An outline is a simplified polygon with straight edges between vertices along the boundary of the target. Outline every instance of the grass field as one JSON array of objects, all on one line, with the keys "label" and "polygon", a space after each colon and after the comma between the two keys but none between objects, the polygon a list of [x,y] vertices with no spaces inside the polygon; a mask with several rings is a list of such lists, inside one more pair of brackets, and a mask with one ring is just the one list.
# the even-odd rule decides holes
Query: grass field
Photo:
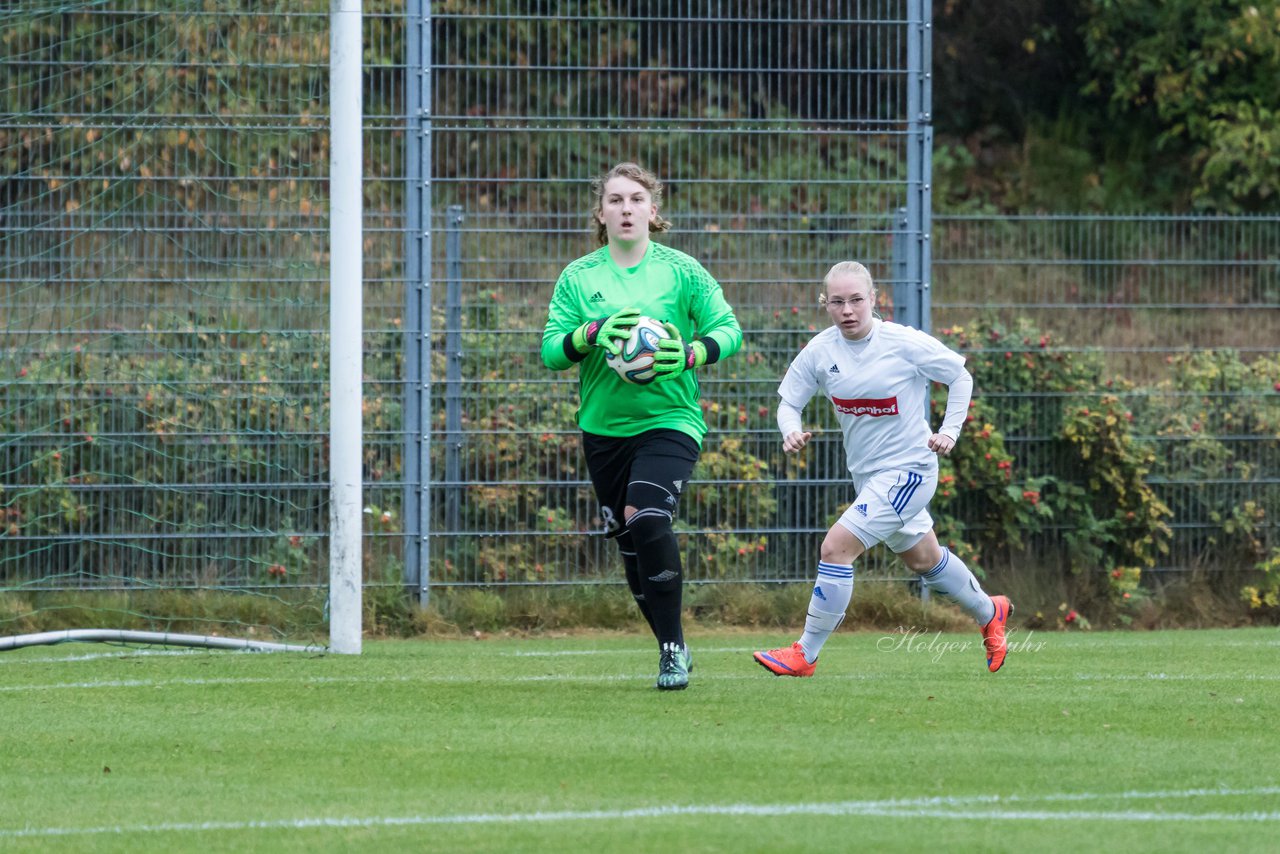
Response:
[{"label": "grass field", "polygon": [[778,679],[753,664],[750,651],[791,637],[728,632],[691,636],[696,663],[689,691],[661,693],[652,688],[657,656],[639,635],[368,642],[363,656],[134,651],[80,644],[0,653],[0,851],[731,851],[735,852],[1120,850],[1127,851],[1274,850],[1280,835],[1280,680],[1275,629],[1143,633],[1014,634],[1015,650],[1001,673],[987,674],[976,635],[840,633],[827,645],[815,679]]}]

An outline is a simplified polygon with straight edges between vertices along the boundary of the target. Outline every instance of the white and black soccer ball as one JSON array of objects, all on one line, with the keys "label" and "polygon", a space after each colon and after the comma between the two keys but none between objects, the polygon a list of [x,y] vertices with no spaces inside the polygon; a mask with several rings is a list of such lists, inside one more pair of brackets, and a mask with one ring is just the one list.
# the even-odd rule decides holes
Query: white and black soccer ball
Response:
[{"label": "white and black soccer ball", "polygon": [[646,316],[641,316],[631,331],[630,337],[622,343],[619,355],[605,354],[606,364],[616,372],[620,378],[627,382],[635,384],[647,384],[653,381],[656,375],[653,370],[654,354],[657,350],[660,341],[671,337],[660,322]]}]

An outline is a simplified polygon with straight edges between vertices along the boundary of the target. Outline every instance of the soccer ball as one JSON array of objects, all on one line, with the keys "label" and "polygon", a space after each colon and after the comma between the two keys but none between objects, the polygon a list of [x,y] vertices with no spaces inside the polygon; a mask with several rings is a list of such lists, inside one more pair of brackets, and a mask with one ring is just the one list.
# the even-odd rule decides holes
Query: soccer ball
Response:
[{"label": "soccer ball", "polygon": [[653,381],[656,375],[652,369],[655,353],[661,340],[671,337],[661,323],[647,316],[642,316],[632,329],[630,337],[622,343],[620,353],[616,356],[606,353],[605,358],[606,364],[616,372],[620,378],[629,383],[638,384],[647,384]]}]

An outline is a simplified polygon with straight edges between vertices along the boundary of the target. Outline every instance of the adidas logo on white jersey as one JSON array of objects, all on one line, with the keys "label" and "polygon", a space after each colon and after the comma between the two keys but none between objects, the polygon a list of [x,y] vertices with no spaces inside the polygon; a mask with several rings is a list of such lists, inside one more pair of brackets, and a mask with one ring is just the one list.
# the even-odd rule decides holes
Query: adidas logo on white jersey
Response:
[{"label": "adidas logo on white jersey", "polygon": [[828,372],[837,374],[840,373],[837,365],[833,363]]}]

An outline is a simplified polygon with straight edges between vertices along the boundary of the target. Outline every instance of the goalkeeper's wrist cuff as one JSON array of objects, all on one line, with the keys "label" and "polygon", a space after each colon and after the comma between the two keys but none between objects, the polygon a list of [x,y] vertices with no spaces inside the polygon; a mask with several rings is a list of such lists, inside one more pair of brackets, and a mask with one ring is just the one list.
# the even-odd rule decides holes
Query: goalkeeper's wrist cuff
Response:
[{"label": "goalkeeper's wrist cuff", "polygon": [[583,361],[590,352],[590,345],[587,340],[586,329],[589,324],[584,324],[564,336],[562,347],[566,356],[570,361],[575,363]]},{"label": "goalkeeper's wrist cuff", "polygon": [[693,344],[702,346],[703,354],[703,359],[697,364],[701,365],[712,364],[719,360],[721,353],[719,342],[715,339],[709,336],[705,336],[696,340]]},{"label": "goalkeeper's wrist cuff", "polygon": [[689,345],[686,350],[685,370],[692,370],[703,365],[707,362],[707,349],[704,343],[700,340],[696,340]]},{"label": "goalkeeper's wrist cuff", "polygon": [[593,345],[604,320],[599,319],[586,322],[572,331],[567,342],[580,354],[585,356]]}]

